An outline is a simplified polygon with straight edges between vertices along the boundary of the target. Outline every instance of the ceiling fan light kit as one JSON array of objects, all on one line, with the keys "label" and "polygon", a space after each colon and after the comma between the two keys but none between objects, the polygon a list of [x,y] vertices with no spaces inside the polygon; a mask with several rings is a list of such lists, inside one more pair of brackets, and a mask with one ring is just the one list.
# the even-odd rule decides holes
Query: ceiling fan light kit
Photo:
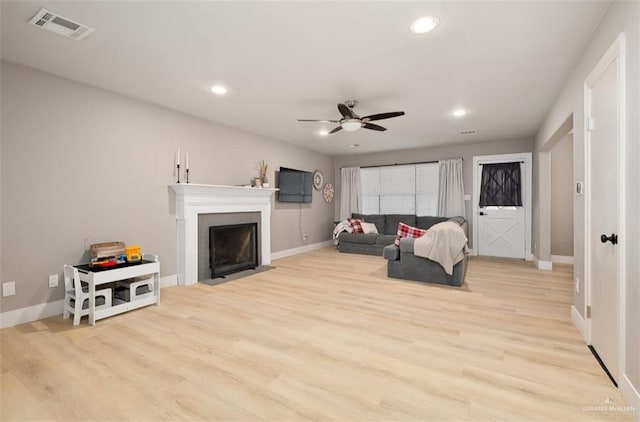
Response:
[{"label": "ceiling fan light kit", "polygon": [[354,132],[361,128],[362,126],[362,121],[358,119],[347,119],[340,123],[342,128],[346,131],[350,132]]},{"label": "ceiling fan light kit", "polygon": [[381,120],[401,116],[405,114],[403,111],[380,113],[361,117],[353,111],[358,102],[355,100],[348,100],[343,103],[337,104],[338,109],[342,116],[341,120],[332,120],[298,119],[299,122],[326,122],[339,123],[340,126],[338,126],[326,134],[333,134],[343,129],[348,132],[354,132],[362,128],[378,131],[387,131],[385,127],[376,124],[370,123],[372,121]]}]

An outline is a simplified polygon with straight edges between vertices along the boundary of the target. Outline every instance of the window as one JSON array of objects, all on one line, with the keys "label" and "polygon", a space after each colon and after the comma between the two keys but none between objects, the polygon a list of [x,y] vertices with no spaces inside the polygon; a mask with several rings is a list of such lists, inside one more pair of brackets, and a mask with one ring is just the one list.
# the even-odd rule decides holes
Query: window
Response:
[{"label": "window", "polygon": [[522,163],[515,162],[509,163],[483,164],[482,169],[480,196],[479,206],[482,208],[490,206],[507,206],[522,207],[521,188],[521,167]]},{"label": "window", "polygon": [[437,215],[439,182],[438,178],[439,170],[439,163],[428,163],[424,164],[390,166],[367,168],[361,169],[361,188],[363,203],[363,214],[415,214],[421,216],[426,215],[433,216]]}]

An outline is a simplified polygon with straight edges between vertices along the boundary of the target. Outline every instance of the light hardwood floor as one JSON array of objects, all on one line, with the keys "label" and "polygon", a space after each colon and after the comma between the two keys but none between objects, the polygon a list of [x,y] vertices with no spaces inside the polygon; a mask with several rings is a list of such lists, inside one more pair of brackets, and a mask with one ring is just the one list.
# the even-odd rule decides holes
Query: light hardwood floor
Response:
[{"label": "light hardwood floor", "polygon": [[536,270],[529,262],[471,258],[464,287],[458,288],[387,279],[385,261],[378,257],[344,254],[328,248],[275,261],[276,269],[217,286],[198,285],[162,289],[162,306],[146,308],[99,321],[95,327],[86,326],[86,317],[79,328],[60,316],[1,330],[2,420],[276,420],[633,420],[631,413],[607,410],[611,406],[626,405],[597,364],[569,318],[572,295],[571,266],[549,272]]}]

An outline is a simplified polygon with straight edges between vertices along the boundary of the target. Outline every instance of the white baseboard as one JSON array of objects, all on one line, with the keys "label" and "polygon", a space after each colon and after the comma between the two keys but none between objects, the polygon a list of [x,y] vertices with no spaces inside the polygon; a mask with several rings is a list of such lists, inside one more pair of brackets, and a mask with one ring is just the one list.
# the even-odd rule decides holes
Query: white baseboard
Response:
[{"label": "white baseboard", "polygon": [[532,255],[532,258],[533,262],[537,269],[544,270],[552,270],[552,261],[544,261],[540,260],[534,255]]},{"label": "white baseboard", "polygon": [[537,268],[541,270],[545,270],[550,271],[554,268],[553,267],[552,261],[544,261],[538,260]]},{"label": "white baseboard", "polygon": [[586,330],[586,324],[585,320],[580,314],[573,304],[571,307],[571,318],[574,324],[582,336],[585,341],[587,341]]},{"label": "white baseboard", "polygon": [[332,240],[328,240],[323,242],[307,245],[300,247],[281,251],[275,252],[271,254],[271,259],[273,260],[295,255],[330,246],[334,244]]},{"label": "white baseboard", "polygon": [[[0,329],[10,327],[43,319],[58,315],[62,315],[64,306],[64,299],[59,301],[49,302],[42,304],[27,307],[0,313]],[[170,287],[177,285],[177,274],[159,278],[160,288]]]},{"label": "white baseboard", "polygon": [[574,257],[572,256],[552,255],[551,256],[551,260],[553,263],[566,264],[574,264]]},{"label": "white baseboard", "polygon": [[163,277],[161,277],[159,281],[160,287],[161,288],[176,286],[178,284],[177,281],[177,274],[174,274],[169,276]]},{"label": "white baseboard", "polygon": [[638,390],[631,382],[626,375],[623,375],[620,384],[620,389],[623,397],[627,403],[627,407],[628,406],[634,409],[634,412],[629,412],[635,416],[636,420],[640,420],[640,394]]},{"label": "white baseboard", "polygon": [[0,328],[5,328],[46,318],[63,314],[64,300],[58,300],[60,301],[49,302],[41,304],[18,309],[0,313]]}]

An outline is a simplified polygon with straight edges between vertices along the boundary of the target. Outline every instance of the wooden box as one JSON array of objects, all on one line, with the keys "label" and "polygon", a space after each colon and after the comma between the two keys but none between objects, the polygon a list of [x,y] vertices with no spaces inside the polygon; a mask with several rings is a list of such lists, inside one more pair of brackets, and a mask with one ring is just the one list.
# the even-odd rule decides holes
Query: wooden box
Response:
[{"label": "wooden box", "polygon": [[125,254],[125,244],[122,242],[108,242],[104,243],[91,244],[90,248],[90,258],[92,259],[97,258],[118,257]]}]

